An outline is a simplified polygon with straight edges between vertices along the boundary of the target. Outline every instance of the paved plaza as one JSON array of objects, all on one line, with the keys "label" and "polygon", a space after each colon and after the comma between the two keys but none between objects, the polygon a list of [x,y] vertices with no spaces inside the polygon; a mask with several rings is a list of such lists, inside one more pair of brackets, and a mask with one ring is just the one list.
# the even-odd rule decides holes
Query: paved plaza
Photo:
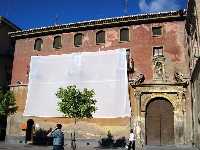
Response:
[{"label": "paved plaza", "polygon": [[[52,146],[38,146],[26,144],[5,144],[4,142],[0,142],[0,150],[51,150],[52,148]],[[143,149],[146,150],[199,150],[194,148],[193,148],[190,146],[167,146],[163,147],[157,146],[147,146]],[[81,144],[83,145],[78,145],[77,150],[128,150],[125,148],[101,148],[97,146],[92,145],[94,144],[89,145],[85,144]],[[71,149],[69,144],[66,144],[65,146],[65,150],[69,150]]]}]

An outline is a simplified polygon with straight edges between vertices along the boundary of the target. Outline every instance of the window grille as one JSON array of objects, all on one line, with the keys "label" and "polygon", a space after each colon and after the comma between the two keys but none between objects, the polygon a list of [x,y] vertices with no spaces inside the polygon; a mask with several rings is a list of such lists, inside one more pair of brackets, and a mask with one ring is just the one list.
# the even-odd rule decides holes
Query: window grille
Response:
[{"label": "window grille", "polygon": [[153,47],[153,55],[154,57],[159,56],[163,56],[163,47],[161,46],[159,47]]}]

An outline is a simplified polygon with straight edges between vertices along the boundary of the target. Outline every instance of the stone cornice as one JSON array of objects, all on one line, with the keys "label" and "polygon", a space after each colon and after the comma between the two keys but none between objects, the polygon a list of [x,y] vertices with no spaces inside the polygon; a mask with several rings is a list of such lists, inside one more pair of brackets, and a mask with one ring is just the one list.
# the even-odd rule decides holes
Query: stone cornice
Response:
[{"label": "stone cornice", "polygon": [[187,82],[186,84],[186,82],[178,83],[149,83],[143,84],[145,83],[137,85],[132,85],[130,81],[129,84],[133,87],[152,87],[165,86],[181,86],[186,87]]},{"label": "stone cornice", "polygon": [[26,30],[19,31],[15,32],[11,32],[9,33],[10,37],[15,38],[21,38],[33,36],[44,35],[58,33],[60,33],[74,30],[77,31],[85,30],[91,28],[95,28],[121,25],[132,24],[140,24],[150,22],[154,22],[162,20],[162,21],[165,20],[169,21],[172,20],[185,20],[186,15],[186,11],[184,10],[178,10],[180,11],[161,12],[157,13],[141,14],[127,16],[108,18],[96,20],[85,21],[81,22],[73,23],[58,25],[51,26],[38,28]]}]

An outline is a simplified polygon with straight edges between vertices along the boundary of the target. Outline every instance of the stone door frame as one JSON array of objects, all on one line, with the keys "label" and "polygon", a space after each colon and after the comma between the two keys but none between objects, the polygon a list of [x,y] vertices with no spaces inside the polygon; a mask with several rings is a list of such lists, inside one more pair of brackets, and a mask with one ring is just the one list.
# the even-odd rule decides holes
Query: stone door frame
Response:
[{"label": "stone door frame", "polygon": [[184,89],[182,86],[158,85],[149,86],[145,85],[141,85],[137,87],[134,87],[134,94],[137,105],[136,109],[137,113],[138,114],[133,116],[134,124],[133,122],[133,127],[136,131],[136,147],[141,150],[143,146],[144,147],[146,143],[145,123],[146,109],[148,104],[152,99],[161,98],[168,100],[172,105],[174,109],[174,144],[176,145],[180,145],[184,144],[185,136],[185,132],[184,125],[186,117],[185,116],[185,100],[183,95],[184,93]]}]

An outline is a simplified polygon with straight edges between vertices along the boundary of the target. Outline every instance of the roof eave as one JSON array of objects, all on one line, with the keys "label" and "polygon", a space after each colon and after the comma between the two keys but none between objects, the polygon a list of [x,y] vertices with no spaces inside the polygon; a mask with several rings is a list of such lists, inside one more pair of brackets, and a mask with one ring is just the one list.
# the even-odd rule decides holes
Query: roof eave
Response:
[{"label": "roof eave", "polygon": [[21,28],[18,27],[7,19],[5,17],[1,16],[0,17],[0,21],[4,22],[5,24],[9,25],[9,26],[17,31],[21,31]]},{"label": "roof eave", "polygon": [[[58,25],[47,27],[38,28],[34,29],[27,30],[14,32],[10,32],[9,35],[13,38],[18,38],[26,36],[33,36],[35,35],[56,32],[68,31],[71,30],[80,29],[99,26],[103,26],[114,25],[124,23],[131,23],[148,22],[159,20],[170,19],[176,19],[180,18],[185,19],[186,15],[185,16],[185,11],[181,12],[184,14],[180,14],[180,11],[171,11],[173,12],[155,13],[154,13],[146,15],[141,14],[143,15],[128,16],[112,18],[95,20],[68,24]],[[160,17],[155,17],[157,15]]]}]

